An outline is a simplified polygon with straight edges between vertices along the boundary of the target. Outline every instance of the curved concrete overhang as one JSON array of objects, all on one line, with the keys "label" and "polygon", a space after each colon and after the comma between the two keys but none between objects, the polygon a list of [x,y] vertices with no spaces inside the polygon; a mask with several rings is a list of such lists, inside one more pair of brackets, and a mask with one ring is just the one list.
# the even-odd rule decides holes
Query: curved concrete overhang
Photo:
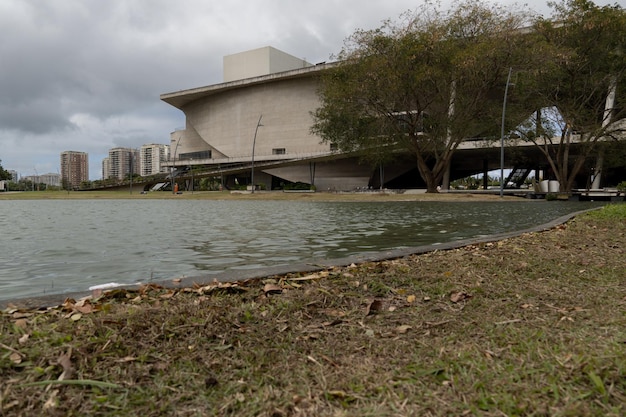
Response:
[{"label": "curved concrete overhang", "polygon": [[336,66],[339,63],[325,63],[308,67],[239,80],[207,86],[161,94],[159,99],[181,110],[189,104],[197,100],[202,99],[231,90],[249,87],[255,85],[305,77],[309,77],[326,69]]}]

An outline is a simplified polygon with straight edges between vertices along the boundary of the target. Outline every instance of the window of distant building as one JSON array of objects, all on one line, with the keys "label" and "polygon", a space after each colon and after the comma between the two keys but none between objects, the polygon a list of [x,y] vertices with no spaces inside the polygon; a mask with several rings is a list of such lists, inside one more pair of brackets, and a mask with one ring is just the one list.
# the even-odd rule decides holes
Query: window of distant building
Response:
[{"label": "window of distant building", "polygon": [[276,148],[272,149],[272,154],[275,155],[281,155],[286,154],[286,149],[284,148]]}]

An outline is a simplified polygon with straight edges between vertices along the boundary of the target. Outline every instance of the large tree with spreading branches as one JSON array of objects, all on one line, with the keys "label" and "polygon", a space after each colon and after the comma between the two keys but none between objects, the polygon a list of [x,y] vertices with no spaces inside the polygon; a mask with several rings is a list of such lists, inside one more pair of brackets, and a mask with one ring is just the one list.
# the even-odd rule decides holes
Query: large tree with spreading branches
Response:
[{"label": "large tree with spreading branches", "polygon": [[[357,32],[347,39],[334,67],[323,74],[320,92],[321,105],[314,113],[312,132],[346,152],[359,152],[365,159],[379,163],[407,153],[413,155],[428,192],[436,192],[450,164],[452,155],[464,140],[479,137],[499,138],[502,101],[509,68],[532,71],[536,66],[534,54],[528,54],[533,38],[525,35],[523,28],[530,21],[527,14],[480,2],[468,1],[458,4],[446,14],[429,4],[416,12],[405,14],[399,23],[386,22],[381,28]],[[524,102],[512,100],[508,118],[519,120],[532,111],[516,105]]]},{"label": "large tree with spreading branches", "polygon": [[[538,19],[533,27],[543,54],[549,58],[536,74],[532,91],[533,100],[537,110],[534,117],[516,130],[523,140],[532,141],[541,151],[546,158],[547,164],[560,184],[560,192],[570,192],[581,169],[596,156],[602,162],[605,143],[624,139],[626,110],[626,12],[617,5],[600,7],[588,0],[564,0],[560,3],[550,3],[555,12],[550,19]],[[600,162],[594,175],[599,175],[602,166]]]}]

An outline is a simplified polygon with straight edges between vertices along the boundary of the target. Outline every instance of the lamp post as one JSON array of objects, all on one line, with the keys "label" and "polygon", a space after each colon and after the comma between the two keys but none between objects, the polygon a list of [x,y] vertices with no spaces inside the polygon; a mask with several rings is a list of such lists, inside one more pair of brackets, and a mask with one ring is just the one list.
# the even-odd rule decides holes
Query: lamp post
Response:
[{"label": "lamp post", "polygon": [[171,179],[172,194],[176,194],[175,186],[175,182],[176,164],[175,166],[176,159],[176,155],[179,144],[182,137],[183,136],[179,136],[178,140],[177,140],[172,160],[173,166],[172,164]]},{"label": "lamp post", "polygon": [[252,187],[251,191],[253,194],[255,190],[254,177],[254,163],[255,147],[258,128],[263,125],[261,124],[262,114],[261,114],[258,121],[256,126],[255,131],[253,142],[252,152],[251,165],[251,177]]},{"label": "lamp post", "polygon": [[505,89],[502,112],[501,131],[501,139],[500,162],[500,196],[502,199],[504,192],[504,128],[505,120],[506,104],[512,69],[510,66],[509,70],[506,84]]},{"label": "lamp post", "polygon": [[133,153],[132,148],[129,153],[129,178],[130,190],[129,188],[130,194],[132,194],[132,188],[133,168]]}]

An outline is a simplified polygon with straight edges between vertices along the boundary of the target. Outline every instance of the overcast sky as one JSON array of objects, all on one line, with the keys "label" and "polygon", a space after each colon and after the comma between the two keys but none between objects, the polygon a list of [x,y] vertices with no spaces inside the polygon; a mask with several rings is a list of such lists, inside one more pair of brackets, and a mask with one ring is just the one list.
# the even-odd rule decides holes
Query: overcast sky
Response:
[{"label": "overcast sky", "polygon": [[[229,0],[225,1],[211,0],[0,0],[0,158],[5,169],[15,170],[22,176],[58,172],[60,153],[67,150],[81,151],[89,153],[90,180],[101,179],[101,161],[112,147],[138,147],[147,143],[169,143],[170,132],[185,125],[183,113],[159,100],[159,94],[219,83],[223,81],[222,56],[270,45],[312,63],[326,61],[341,49],[344,39],[358,29],[373,29],[381,26],[383,20],[397,18],[404,11],[416,9],[425,0]],[[528,7],[548,17],[549,11],[543,0],[529,0]],[[612,4],[616,2],[598,0],[597,4]],[[502,0],[499,4],[512,4],[513,0]],[[443,6],[452,0],[443,0]],[[624,6],[625,0],[616,3]]]}]

